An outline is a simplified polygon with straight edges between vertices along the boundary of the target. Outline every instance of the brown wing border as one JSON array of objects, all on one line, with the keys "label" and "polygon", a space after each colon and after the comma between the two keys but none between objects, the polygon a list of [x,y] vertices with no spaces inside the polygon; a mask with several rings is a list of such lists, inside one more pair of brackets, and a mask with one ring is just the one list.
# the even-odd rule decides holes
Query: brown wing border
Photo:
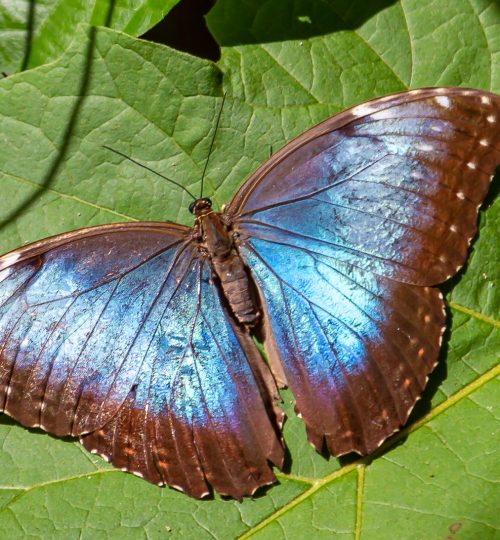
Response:
[{"label": "brown wing border", "polygon": [[310,141],[332,131],[343,127],[351,122],[397,105],[403,96],[408,103],[432,97],[445,96],[449,97],[458,95],[465,96],[488,97],[500,101],[500,96],[491,92],[470,88],[449,86],[451,87],[428,87],[389,94],[381,97],[363,102],[326,119],[297,136],[275,153],[252,174],[247,179],[238,190],[224,211],[230,221],[236,220],[243,209],[248,198],[254,189],[276,165],[280,163],[296,150]]},{"label": "brown wing border", "polygon": [[159,233],[163,233],[167,235],[178,236],[180,241],[188,239],[191,228],[171,222],[144,222],[140,222],[122,222],[95,226],[78,229],[44,238],[7,252],[0,256],[0,271],[1,271],[13,265],[27,260],[31,258],[71,242],[82,238],[96,236],[109,232],[148,231]]}]

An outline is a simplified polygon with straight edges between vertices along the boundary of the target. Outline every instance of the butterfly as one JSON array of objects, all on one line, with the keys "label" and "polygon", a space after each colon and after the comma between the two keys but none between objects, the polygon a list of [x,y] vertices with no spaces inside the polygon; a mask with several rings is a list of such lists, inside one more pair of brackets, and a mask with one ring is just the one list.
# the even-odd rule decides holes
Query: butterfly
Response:
[{"label": "butterfly", "polygon": [[[464,88],[428,88],[389,95],[351,108],[306,131],[269,158],[245,182],[221,213],[214,212],[209,198],[197,198],[190,207],[195,222],[192,228],[168,222],[142,222],[105,225],[64,233],[17,249],[0,258],[0,409],[26,426],[38,427],[57,436],[78,436],[83,446],[121,468],[158,485],[168,485],[199,499],[215,491],[239,499],[276,480],[271,466],[283,467],[284,447],[278,387],[288,385],[294,395],[296,412],[303,420],[311,445],[334,455],[371,453],[406,422],[437,361],[446,322],[443,297],[437,286],[458,272],[466,258],[469,244],[476,231],[477,214],[500,158],[500,96]],[[252,336],[262,339],[270,367],[261,358]]]}]

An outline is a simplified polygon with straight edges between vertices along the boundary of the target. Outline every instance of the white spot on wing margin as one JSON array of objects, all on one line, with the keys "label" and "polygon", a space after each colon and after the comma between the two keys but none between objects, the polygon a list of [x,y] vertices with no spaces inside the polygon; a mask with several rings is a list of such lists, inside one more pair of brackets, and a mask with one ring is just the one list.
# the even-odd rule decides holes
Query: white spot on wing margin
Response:
[{"label": "white spot on wing margin", "polygon": [[378,109],[370,105],[366,104],[363,104],[356,106],[351,110],[351,114],[354,116],[359,117],[369,115],[373,113],[377,112]]},{"label": "white spot on wing margin", "polygon": [[451,104],[450,99],[446,96],[436,96],[435,99],[436,103],[442,107],[445,108],[449,108]]}]

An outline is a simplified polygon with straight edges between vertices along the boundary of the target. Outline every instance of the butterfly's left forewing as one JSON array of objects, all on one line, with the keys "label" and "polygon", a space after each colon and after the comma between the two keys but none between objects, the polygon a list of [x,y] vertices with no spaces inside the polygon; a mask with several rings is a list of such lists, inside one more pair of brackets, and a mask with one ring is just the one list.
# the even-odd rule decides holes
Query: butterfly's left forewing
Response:
[{"label": "butterfly's left forewing", "polygon": [[208,263],[191,241],[189,228],[168,224],[143,224],[105,226],[83,230],[33,244],[0,258],[0,408],[27,426],[38,426],[53,434],[80,436],[85,447],[104,456],[115,465],[159,484],[168,484],[199,498],[207,494],[210,483],[219,493],[239,498],[275,480],[269,462],[282,465],[283,449],[279,433],[281,414],[274,406],[272,378],[258,362],[258,353],[249,336],[232,322],[214,285]]},{"label": "butterfly's left forewing", "polygon": [[[43,240],[0,257],[0,408],[27,426],[41,427],[60,436],[90,431],[108,421],[117,411],[137,373],[132,352],[150,304],[154,302],[165,287],[164,280],[174,266],[179,246],[187,241],[187,229],[183,227],[167,227],[157,224],[120,224],[86,229]],[[116,354],[116,363],[109,361]]]},{"label": "butterfly's left forewing", "polygon": [[273,156],[247,180],[228,207],[227,214],[239,236],[240,251],[254,276],[264,308],[266,349],[277,376],[286,379],[296,398],[296,407],[304,419],[311,442],[321,451],[324,440],[333,454],[339,455],[351,451],[370,453],[405,421],[437,360],[445,323],[443,299],[433,286],[454,275],[465,261],[468,246],[476,228],[477,214],[500,158],[500,97],[493,94],[457,88],[419,90],[381,98],[350,109],[305,132]]}]

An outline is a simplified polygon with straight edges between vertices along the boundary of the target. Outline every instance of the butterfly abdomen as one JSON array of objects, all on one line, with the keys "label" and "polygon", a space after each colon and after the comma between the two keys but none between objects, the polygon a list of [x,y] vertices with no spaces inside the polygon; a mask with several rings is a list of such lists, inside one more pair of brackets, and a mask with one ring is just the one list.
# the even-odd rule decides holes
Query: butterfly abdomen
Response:
[{"label": "butterfly abdomen", "polygon": [[220,216],[212,211],[208,211],[199,215],[204,247],[207,252],[214,272],[220,281],[224,295],[230,307],[238,322],[247,326],[253,326],[259,318],[259,312],[254,300],[249,279],[243,262],[233,244],[232,236]]},{"label": "butterfly abdomen", "polygon": [[253,326],[258,319],[259,313],[256,307],[251,293],[249,280],[243,263],[236,250],[233,248],[229,256],[225,259],[219,259],[214,257],[211,261],[212,267],[220,280],[224,294],[235,316],[239,322],[248,326]]}]

